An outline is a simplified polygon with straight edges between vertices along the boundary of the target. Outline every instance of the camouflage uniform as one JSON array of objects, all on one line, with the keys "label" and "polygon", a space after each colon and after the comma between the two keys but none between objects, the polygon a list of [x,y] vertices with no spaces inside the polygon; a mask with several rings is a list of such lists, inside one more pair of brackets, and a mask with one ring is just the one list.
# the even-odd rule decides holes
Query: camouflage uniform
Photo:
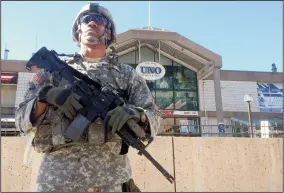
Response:
[{"label": "camouflage uniform", "polygon": [[[64,138],[62,134],[71,122],[64,114],[54,107],[49,106],[43,115],[42,114],[33,125],[30,120],[30,116],[33,111],[37,94],[41,88],[47,85],[58,86],[66,86],[68,83],[65,79],[61,78],[55,73],[50,74],[41,70],[33,78],[29,85],[24,101],[19,106],[16,112],[16,127],[26,133],[35,130],[35,135],[33,145],[36,151],[45,153],[44,158],[40,167],[37,180],[38,187],[38,191],[82,191],[86,192],[91,191],[121,191],[121,184],[129,180],[132,176],[130,163],[126,154],[120,155],[122,143],[121,139],[116,135],[108,142],[104,144],[104,130],[102,120],[98,119],[91,124],[86,133],[79,141],[75,143]],[[122,96],[127,102],[135,107],[142,107],[148,119],[148,128],[152,136],[155,136],[160,125],[160,113],[155,109],[155,105],[150,91],[144,79],[136,73],[134,69],[128,65],[118,63],[113,55],[107,55],[98,62],[76,57],[68,62],[71,67],[85,74],[104,85],[109,82],[116,89],[122,91]]]}]

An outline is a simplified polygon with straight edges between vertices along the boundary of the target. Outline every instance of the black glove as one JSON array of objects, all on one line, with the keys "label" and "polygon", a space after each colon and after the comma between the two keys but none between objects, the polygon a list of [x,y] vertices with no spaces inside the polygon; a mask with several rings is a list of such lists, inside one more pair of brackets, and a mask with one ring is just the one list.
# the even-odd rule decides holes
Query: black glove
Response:
[{"label": "black glove", "polygon": [[[48,103],[58,107],[68,118],[73,119],[76,117],[77,111],[83,108],[86,104],[86,99],[80,96],[73,92],[69,89],[60,87],[50,87],[48,88],[44,88],[40,91],[44,92],[45,90],[45,101]],[[39,95],[43,95],[41,92]]]},{"label": "black glove", "polygon": [[[133,119],[137,122],[140,121],[141,116],[141,112],[133,108],[129,107],[121,106],[119,106],[114,109],[108,112],[107,116],[105,120],[105,125],[108,131],[110,131],[111,135],[115,133],[116,131],[121,129],[127,122],[129,119]],[[134,125],[133,122],[132,125]],[[143,130],[142,127],[141,130]]]}]

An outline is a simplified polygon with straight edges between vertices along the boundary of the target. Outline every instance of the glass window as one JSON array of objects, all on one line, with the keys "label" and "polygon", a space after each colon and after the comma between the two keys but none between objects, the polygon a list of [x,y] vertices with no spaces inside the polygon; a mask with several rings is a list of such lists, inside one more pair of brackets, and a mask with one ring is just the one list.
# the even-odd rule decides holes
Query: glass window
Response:
[{"label": "glass window", "polygon": [[151,90],[151,93],[155,101],[155,90]]},{"label": "glass window", "polygon": [[155,81],[147,80],[146,81],[146,82],[148,86],[151,91],[155,89]]},{"label": "glass window", "polygon": [[158,132],[161,133],[169,132],[172,133],[174,128],[174,118],[163,118],[163,121],[162,119],[161,124]]},{"label": "glass window", "polygon": [[155,62],[159,63],[164,66],[172,66],[172,60],[168,58],[161,54],[160,55],[160,63],[159,60],[159,53],[157,52],[155,52]]},{"label": "glass window", "polygon": [[173,80],[175,89],[187,89],[196,90],[197,88],[197,78],[196,73],[189,69],[181,65],[173,67],[175,68],[173,75]]},{"label": "glass window", "polygon": [[4,107],[15,107],[16,93],[17,86],[15,85],[1,85],[1,106]]},{"label": "glass window", "polygon": [[198,121],[198,118],[176,118],[176,124],[179,128],[179,130],[181,134],[182,135],[186,135],[195,134],[200,132]]},{"label": "glass window", "polygon": [[173,67],[171,66],[164,66],[166,71],[165,76],[160,79],[156,80],[156,88],[167,89],[172,89],[173,87]]},{"label": "glass window", "polygon": [[188,91],[175,91],[175,108],[176,110],[189,111],[197,111],[198,109],[198,101],[197,94],[196,92]]},{"label": "glass window", "polygon": [[156,91],[156,104],[158,107],[158,108],[162,110],[167,109],[172,109],[174,108],[173,99],[173,91]]},{"label": "glass window", "polygon": [[135,61],[135,51],[133,51],[131,52],[126,54],[119,57],[118,60],[120,62],[126,64],[133,64],[137,63]]},{"label": "glass window", "polygon": [[[140,47],[140,51],[141,57],[140,55],[140,60],[139,64],[140,63],[147,61],[154,61],[154,51],[151,49],[147,47],[142,47],[141,49]],[[139,59],[138,54],[139,56],[139,52],[137,49],[137,58],[136,58],[138,62]]]}]

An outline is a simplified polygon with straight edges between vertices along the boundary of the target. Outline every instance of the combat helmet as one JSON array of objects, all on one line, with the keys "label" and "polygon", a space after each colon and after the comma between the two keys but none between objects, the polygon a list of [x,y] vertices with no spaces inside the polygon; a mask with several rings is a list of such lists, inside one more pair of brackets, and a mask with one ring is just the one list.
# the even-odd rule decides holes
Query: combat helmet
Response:
[{"label": "combat helmet", "polygon": [[107,41],[107,43],[106,47],[108,48],[110,45],[115,43],[117,34],[116,33],[116,27],[111,14],[108,10],[108,9],[102,6],[97,3],[90,3],[86,5],[80,10],[73,23],[72,30],[72,35],[73,41],[75,41],[80,47],[79,36],[79,29],[78,31],[79,20],[83,15],[90,12],[94,12],[99,13],[105,17],[108,21],[109,22],[107,26],[106,27],[106,32],[109,31],[111,32],[111,39]]}]

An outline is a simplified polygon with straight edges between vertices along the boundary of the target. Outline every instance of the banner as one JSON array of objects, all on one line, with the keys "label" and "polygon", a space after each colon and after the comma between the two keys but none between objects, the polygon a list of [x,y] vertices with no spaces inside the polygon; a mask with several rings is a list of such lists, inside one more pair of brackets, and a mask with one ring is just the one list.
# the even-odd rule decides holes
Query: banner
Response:
[{"label": "banner", "polygon": [[283,112],[283,88],[281,83],[275,83],[277,84],[269,83],[257,83],[258,100],[260,108],[260,112]]},{"label": "banner", "polygon": [[161,114],[170,116],[177,115],[187,115],[194,116],[198,116],[198,111],[184,111],[168,110],[159,110]]}]

